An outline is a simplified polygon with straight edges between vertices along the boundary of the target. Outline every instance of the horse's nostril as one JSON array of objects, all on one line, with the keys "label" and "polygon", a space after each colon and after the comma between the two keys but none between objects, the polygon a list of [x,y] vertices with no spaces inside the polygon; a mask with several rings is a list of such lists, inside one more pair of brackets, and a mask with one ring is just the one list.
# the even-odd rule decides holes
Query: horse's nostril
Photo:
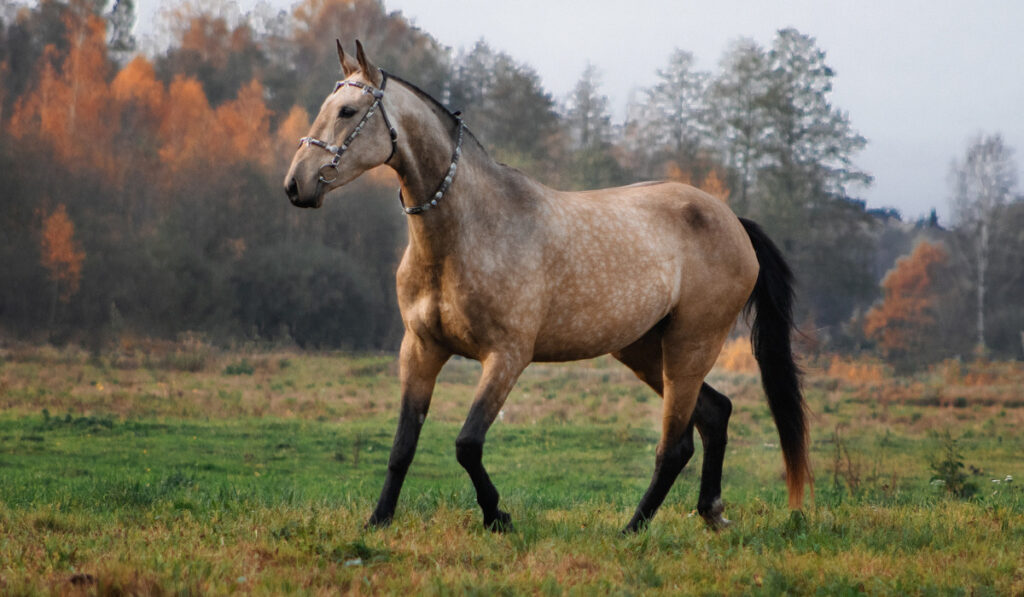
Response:
[{"label": "horse's nostril", "polygon": [[293,177],[288,183],[285,188],[286,195],[293,201],[298,198],[299,191],[296,179]]}]

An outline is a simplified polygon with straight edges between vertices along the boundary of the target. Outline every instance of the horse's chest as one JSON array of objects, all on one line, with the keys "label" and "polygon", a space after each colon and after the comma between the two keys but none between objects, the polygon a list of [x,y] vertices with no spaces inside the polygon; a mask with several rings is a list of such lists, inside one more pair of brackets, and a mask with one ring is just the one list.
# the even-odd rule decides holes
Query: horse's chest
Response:
[{"label": "horse's chest", "polygon": [[538,302],[530,297],[534,286],[507,273],[503,275],[464,268],[459,268],[416,282],[406,284],[404,289],[405,299],[401,301],[403,317],[408,325],[419,334],[431,337],[457,353],[476,358],[498,345],[513,342],[518,336],[529,337],[531,329],[537,326],[538,314],[530,307]]}]

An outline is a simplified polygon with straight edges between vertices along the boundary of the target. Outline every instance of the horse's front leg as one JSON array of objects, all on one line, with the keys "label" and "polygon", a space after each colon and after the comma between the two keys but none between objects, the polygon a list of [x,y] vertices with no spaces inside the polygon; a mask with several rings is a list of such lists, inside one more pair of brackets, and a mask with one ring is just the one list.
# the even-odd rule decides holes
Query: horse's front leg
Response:
[{"label": "horse's front leg", "polygon": [[529,361],[511,354],[492,354],[482,360],[483,372],[469,414],[456,441],[456,454],[458,462],[463,466],[469,475],[476,491],[478,503],[482,509],[484,526],[495,531],[511,530],[510,515],[498,508],[499,495],[482,464],[482,450],[487,431],[499,413],[512,387]]},{"label": "horse's front leg", "polygon": [[389,460],[385,483],[377,505],[368,522],[368,526],[386,526],[392,519],[404,479],[414,456],[421,429],[428,411],[437,375],[452,354],[424,341],[408,330],[402,342],[399,361],[401,393],[401,403],[398,426]]}]

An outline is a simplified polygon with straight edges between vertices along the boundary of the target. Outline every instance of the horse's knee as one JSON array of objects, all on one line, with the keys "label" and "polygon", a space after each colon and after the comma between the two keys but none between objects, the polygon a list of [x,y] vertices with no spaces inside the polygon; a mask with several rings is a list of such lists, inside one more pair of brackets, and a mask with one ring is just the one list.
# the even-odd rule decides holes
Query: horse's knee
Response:
[{"label": "horse's knee", "polygon": [[456,459],[462,467],[468,469],[473,466],[480,464],[482,460],[482,451],[483,443],[477,440],[459,437],[456,441]]}]

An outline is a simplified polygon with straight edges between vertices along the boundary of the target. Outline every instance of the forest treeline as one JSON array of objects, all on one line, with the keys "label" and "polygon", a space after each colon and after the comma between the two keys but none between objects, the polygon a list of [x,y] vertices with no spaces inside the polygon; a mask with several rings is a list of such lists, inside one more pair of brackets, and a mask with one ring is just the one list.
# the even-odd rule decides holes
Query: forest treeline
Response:
[{"label": "forest treeline", "polygon": [[333,39],[361,40],[381,66],[413,82],[463,116],[493,156],[559,189],[584,189],[666,178],[689,182],[728,202],[738,214],[758,219],[784,249],[799,279],[798,317],[812,349],[875,352],[902,368],[977,353],[1020,359],[1024,348],[1024,213],[1011,151],[997,134],[975,138],[949,168],[950,196],[953,225],[942,228],[934,217],[906,223],[894,209],[868,209],[855,195],[872,179],[854,163],[866,141],[830,98],[834,73],[813,37],[793,29],[780,30],[768,47],[740,39],[727,50],[713,73],[697,69],[693,55],[681,49],[668,56],[653,86],[635,92],[625,123],[613,123],[597,68],[587,66],[569,97],[556,98],[544,88],[535,70],[483,42],[454,52],[376,0],[302,0],[289,11],[231,15],[185,3],[164,16],[173,43],[158,52],[137,52],[131,1],[45,0],[31,5],[0,3],[0,334],[25,342],[76,342],[98,350],[127,336],[175,338],[187,333],[221,344],[251,341],[361,350],[396,348],[402,331],[394,296],[394,273],[406,235],[391,172],[373,171],[313,212],[291,208],[282,191],[283,174],[299,139],[340,73]]}]

